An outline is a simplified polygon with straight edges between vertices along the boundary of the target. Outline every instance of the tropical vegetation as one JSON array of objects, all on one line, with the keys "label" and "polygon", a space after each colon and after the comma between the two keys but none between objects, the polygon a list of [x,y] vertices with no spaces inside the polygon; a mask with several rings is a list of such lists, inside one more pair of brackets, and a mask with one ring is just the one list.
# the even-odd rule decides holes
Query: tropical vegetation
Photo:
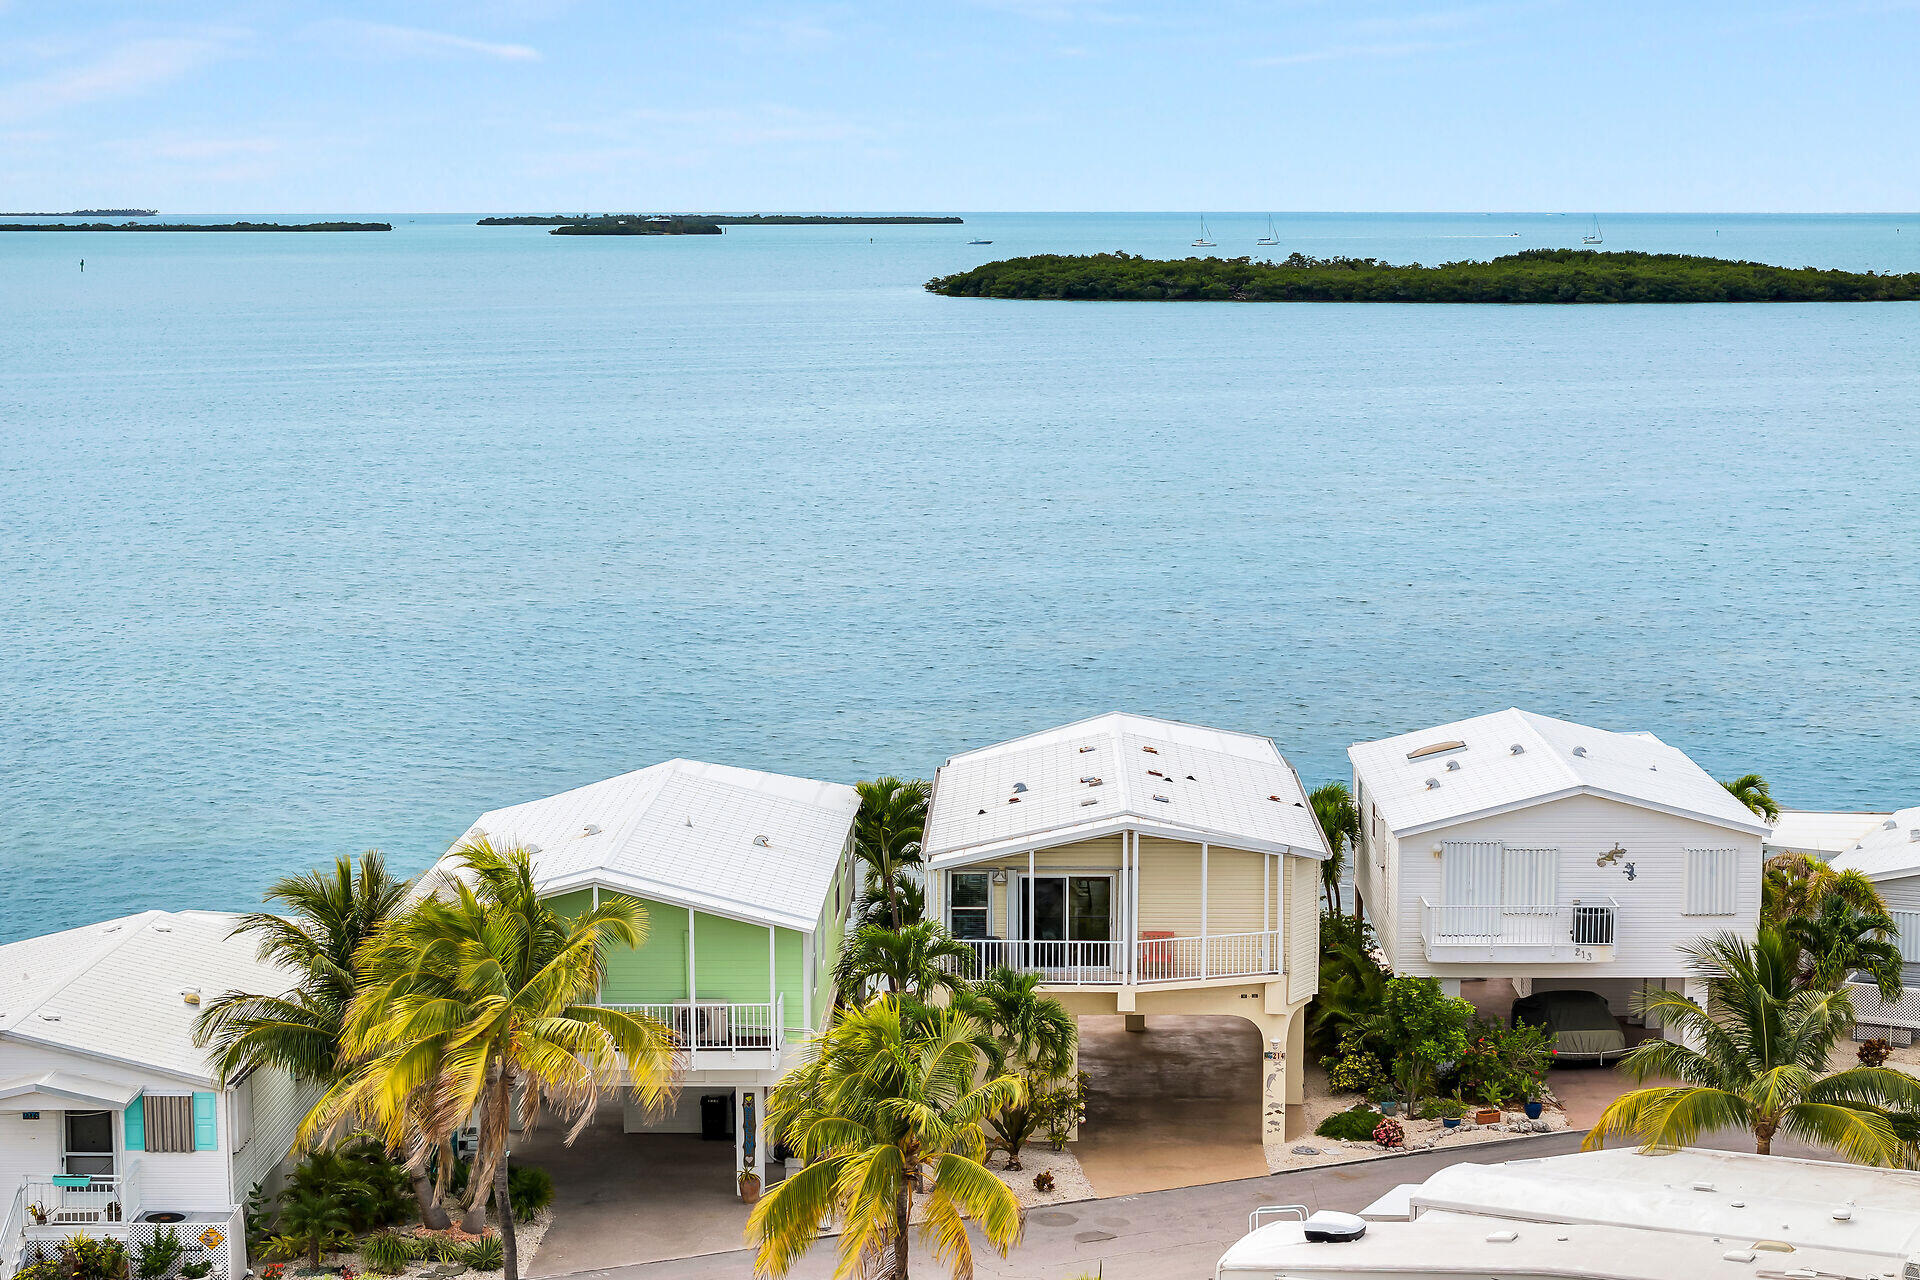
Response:
[{"label": "tropical vegetation", "polygon": [[930,790],[926,783],[885,776],[856,784],[860,802],[854,825],[854,851],[866,870],[865,899],[883,901],[885,921],[895,931],[919,918],[919,910],[903,910],[906,897],[918,898],[918,882],[913,873],[922,863],[921,848]]},{"label": "tropical vegetation", "polygon": [[[1350,856],[1358,841],[1360,832],[1359,819],[1348,787],[1344,782],[1334,781],[1318,786],[1309,796],[1310,805],[1327,840],[1332,855],[1320,867],[1323,891],[1326,898],[1326,915],[1337,917],[1342,914],[1339,902],[1339,887]],[[1359,916],[1359,904],[1356,898],[1355,917]]]},{"label": "tropical vegetation", "polygon": [[934,921],[922,920],[894,930],[878,925],[862,925],[848,935],[835,965],[834,978],[841,1001],[859,1004],[876,985],[890,994],[926,999],[936,992],[955,992],[964,988],[966,966],[973,961],[973,951]]},{"label": "tropical vegetation", "polygon": [[1756,815],[1771,824],[1778,821],[1780,809],[1771,795],[1769,783],[1759,773],[1748,773],[1736,779],[1722,781],[1721,785],[1737,800]]},{"label": "tropical vegetation", "polygon": [[[454,1122],[478,1110],[480,1118],[477,1158],[459,1225],[470,1235],[484,1230],[488,1202],[511,1206],[506,1137],[516,1092],[522,1125],[531,1129],[548,1109],[572,1123],[568,1141],[589,1121],[599,1097],[629,1072],[635,1095],[656,1106],[671,1093],[675,1052],[669,1029],[640,1015],[595,1004],[609,948],[641,946],[647,925],[644,910],[630,899],[611,895],[575,917],[562,916],[538,898],[527,850],[495,847],[483,838],[457,848],[444,896],[425,897],[392,919],[364,945],[357,959],[359,984],[347,1015],[343,1045],[347,1065],[300,1127],[300,1140],[309,1145],[349,1118],[370,1125],[389,1149],[441,1148]],[[496,1214],[508,1277],[518,1275],[511,1209]],[[443,1158],[428,1208],[435,1226],[451,1171]]]},{"label": "tropical vegetation", "polygon": [[1763,930],[1755,943],[1726,932],[1687,947],[1689,972],[1705,986],[1705,1001],[1667,990],[1642,993],[1637,1006],[1679,1036],[1643,1042],[1624,1057],[1620,1068],[1638,1082],[1664,1076],[1682,1083],[1636,1089],[1609,1105],[1583,1144],[1591,1150],[1613,1137],[1634,1137],[1648,1147],[1687,1146],[1702,1134],[1733,1129],[1750,1131],[1757,1153],[1769,1154],[1775,1138],[1783,1135],[1827,1147],[1856,1162],[1879,1165],[1901,1164],[1909,1153],[1913,1114],[1920,1105],[1920,1080],[1888,1067],[1860,1065],[1836,1071],[1828,1069],[1835,1047],[1853,1025],[1853,1007],[1845,990],[1802,985],[1796,949],[1773,930]]},{"label": "tropical vegetation", "polygon": [[1024,1085],[1019,1098],[987,1116],[985,1121],[1006,1154],[1008,1171],[1021,1171],[1020,1152],[1027,1141],[1051,1123],[1073,1112],[1082,1100],[1074,1075],[1077,1023],[1058,1001],[1038,994],[1039,974],[1000,966],[956,996],[954,1006],[975,1020],[985,1034],[980,1043],[991,1076],[1014,1075]]},{"label": "tropical vegetation", "polygon": [[1637,303],[1887,301],[1920,299],[1920,273],[1884,274],[1780,266],[1689,255],[1536,248],[1486,261],[1396,265],[1372,258],[1313,258],[1296,253],[1279,262],[1201,257],[1170,261],[1119,253],[1088,255],[1038,255],[1001,260],[928,281],[928,291],[947,296],[1007,299],[1283,302],[1288,301],[1588,304]]},{"label": "tropical vegetation", "polygon": [[1004,1257],[1021,1236],[1023,1219],[1013,1190],[985,1167],[987,1119],[1021,1100],[1026,1089],[1016,1074],[983,1071],[980,1024],[956,1008],[935,1009],[889,994],[841,1014],[807,1046],[805,1057],[772,1092],[768,1117],[806,1166],[777,1185],[754,1209],[747,1228],[760,1274],[782,1277],[831,1226],[839,1227],[838,1275],[908,1280],[911,1220],[920,1206],[922,1239],[957,1278],[974,1273],[970,1220],[988,1245]]}]

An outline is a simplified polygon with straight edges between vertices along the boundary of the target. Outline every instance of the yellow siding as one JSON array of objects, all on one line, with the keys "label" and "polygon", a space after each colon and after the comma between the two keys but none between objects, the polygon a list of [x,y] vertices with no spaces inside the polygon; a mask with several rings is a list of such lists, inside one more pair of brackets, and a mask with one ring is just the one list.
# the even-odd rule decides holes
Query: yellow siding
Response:
[{"label": "yellow siding", "polygon": [[[1122,855],[1121,836],[1116,835],[1037,851],[1032,858],[1035,871],[1070,871],[1118,873]],[[989,933],[1001,937],[1012,937],[1007,916],[1010,886],[1028,869],[1028,857],[1023,853],[1002,859],[952,869],[957,872],[1004,870],[1007,874],[1007,884],[990,883]],[[937,907],[944,915],[945,903],[941,902]]]},{"label": "yellow siding", "polygon": [[1211,934],[1254,932],[1270,927],[1263,906],[1263,887],[1268,885],[1265,876],[1266,855],[1211,846],[1208,851],[1208,880],[1207,927]]},{"label": "yellow siding", "polygon": [[1198,845],[1142,836],[1139,842],[1141,861],[1139,870],[1140,928],[1143,935],[1152,932],[1170,933],[1176,936],[1197,936],[1200,930],[1200,850]]}]

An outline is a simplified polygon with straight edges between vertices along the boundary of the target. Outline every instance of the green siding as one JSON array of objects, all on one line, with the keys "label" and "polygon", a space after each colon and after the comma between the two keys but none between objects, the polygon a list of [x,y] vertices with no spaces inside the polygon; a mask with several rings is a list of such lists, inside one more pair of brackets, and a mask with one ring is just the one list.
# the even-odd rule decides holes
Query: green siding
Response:
[{"label": "green siding", "polygon": [[[646,914],[646,940],[640,949],[616,947],[609,953],[601,1000],[610,1004],[683,1001],[688,998],[687,975],[687,911],[682,907],[636,898]],[[547,900],[555,911],[572,916],[591,908],[592,891],[581,891]]]},{"label": "green siding", "polygon": [[699,999],[747,1003],[767,1002],[770,998],[769,943],[767,927],[700,913],[695,920],[696,976]]},{"label": "green siding", "polygon": [[776,951],[779,988],[785,1003],[783,1026],[792,1032],[805,1029],[805,995],[807,976],[804,971],[803,934],[783,928],[776,931]]}]

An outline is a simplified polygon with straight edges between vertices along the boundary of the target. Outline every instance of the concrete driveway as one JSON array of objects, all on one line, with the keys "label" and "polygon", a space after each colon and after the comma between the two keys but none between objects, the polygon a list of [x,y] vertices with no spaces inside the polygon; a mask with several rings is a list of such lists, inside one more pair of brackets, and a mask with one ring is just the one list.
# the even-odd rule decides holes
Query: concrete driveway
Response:
[{"label": "concrete driveway", "polygon": [[1095,1190],[1104,1198],[1266,1175],[1262,1140],[1261,1035],[1252,1022],[1228,1016],[1151,1016],[1144,1032],[1127,1033],[1122,1016],[1080,1018],[1080,1066],[1089,1076],[1088,1118],[1073,1149]]},{"label": "concrete driveway", "polygon": [[571,1147],[563,1145],[564,1126],[547,1123],[532,1135],[516,1136],[512,1149],[514,1162],[545,1167],[555,1182],[555,1218],[536,1256],[523,1268],[526,1276],[536,1278],[741,1248],[748,1209],[737,1199],[731,1142],[704,1142],[697,1134],[624,1134],[619,1105],[605,1106]]}]

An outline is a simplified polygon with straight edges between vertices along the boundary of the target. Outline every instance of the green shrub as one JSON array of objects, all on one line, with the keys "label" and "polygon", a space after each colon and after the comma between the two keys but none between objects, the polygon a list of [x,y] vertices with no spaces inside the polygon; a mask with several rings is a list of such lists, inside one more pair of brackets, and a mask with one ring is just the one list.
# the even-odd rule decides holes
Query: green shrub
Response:
[{"label": "green shrub", "polygon": [[478,1271],[496,1271],[504,1269],[504,1250],[502,1240],[497,1236],[487,1235],[474,1240],[466,1246],[462,1260],[472,1269]]},{"label": "green shrub", "polygon": [[1453,1087],[1460,1095],[1481,1100],[1490,1106],[1499,1107],[1507,1103],[1538,1099],[1553,1061],[1553,1035],[1542,1028],[1525,1024],[1514,1028],[1485,1020],[1475,1021],[1464,1048],[1452,1072]]},{"label": "green shrub", "polygon": [[209,1260],[201,1259],[182,1265],[179,1271],[179,1276],[184,1280],[202,1280],[211,1273],[214,1264]]},{"label": "green shrub", "polygon": [[528,1221],[552,1205],[556,1195],[552,1176],[543,1168],[536,1166],[509,1166],[508,1191],[513,1215],[516,1221]]},{"label": "green shrub", "polygon": [[431,1257],[436,1261],[443,1264],[453,1264],[464,1263],[466,1259],[466,1247],[464,1243],[450,1236],[443,1235],[432,1237]]},{"label": "green shrub", "polygon": [[414,1258],[407,1238],[393,1231],[381,1231],[368,1236],[360,1242],[359,1251],[368,1269],[382,1275],[396,1275],[403,1271]]},{"label": "green shrub", "polygon": [[1387,1085],[1388,1079],[1385,1067],[1367,1042],[1367,1035],[1356,1027],[1342,1034],[1336,1054],[1322,1061],[1328,1075],[1329,1087],[1336,1092],[1355,1092],[1372,1095]]},{"label": "green shrub", "polygon": [[131,1251],[124,1241],[76,1234],[68,1238],[61,1247],[58,1265],[68,1280],[127,1280],[130,1270]]},{"label": "green shrub", "polygon": [[141,1280],[160,1280],[171,1275],[186,1249],[177,1232],[170,1228],[163,1228],[147,1240],[141,1242],[137,1248],[135,1271]]},{"label": "green shrub", "polygon": [[1317,1136],[1344,1141],[1372,1141],[1375,1129],[1384,1119],[1381,1113],[1369,1107],[1358,1107],[1345,1111],[1336,1113],[1323,1120],[1315,1130]]},{"label": "green shrub", "polygon": [[1469,1109],[1467,1104],[1460,1099],[1439,1097],[1427,1099],[1420,1103],[1415,1113],[1415,1118],[1425,1120],[1460,1118],[1464,1116]]}]

